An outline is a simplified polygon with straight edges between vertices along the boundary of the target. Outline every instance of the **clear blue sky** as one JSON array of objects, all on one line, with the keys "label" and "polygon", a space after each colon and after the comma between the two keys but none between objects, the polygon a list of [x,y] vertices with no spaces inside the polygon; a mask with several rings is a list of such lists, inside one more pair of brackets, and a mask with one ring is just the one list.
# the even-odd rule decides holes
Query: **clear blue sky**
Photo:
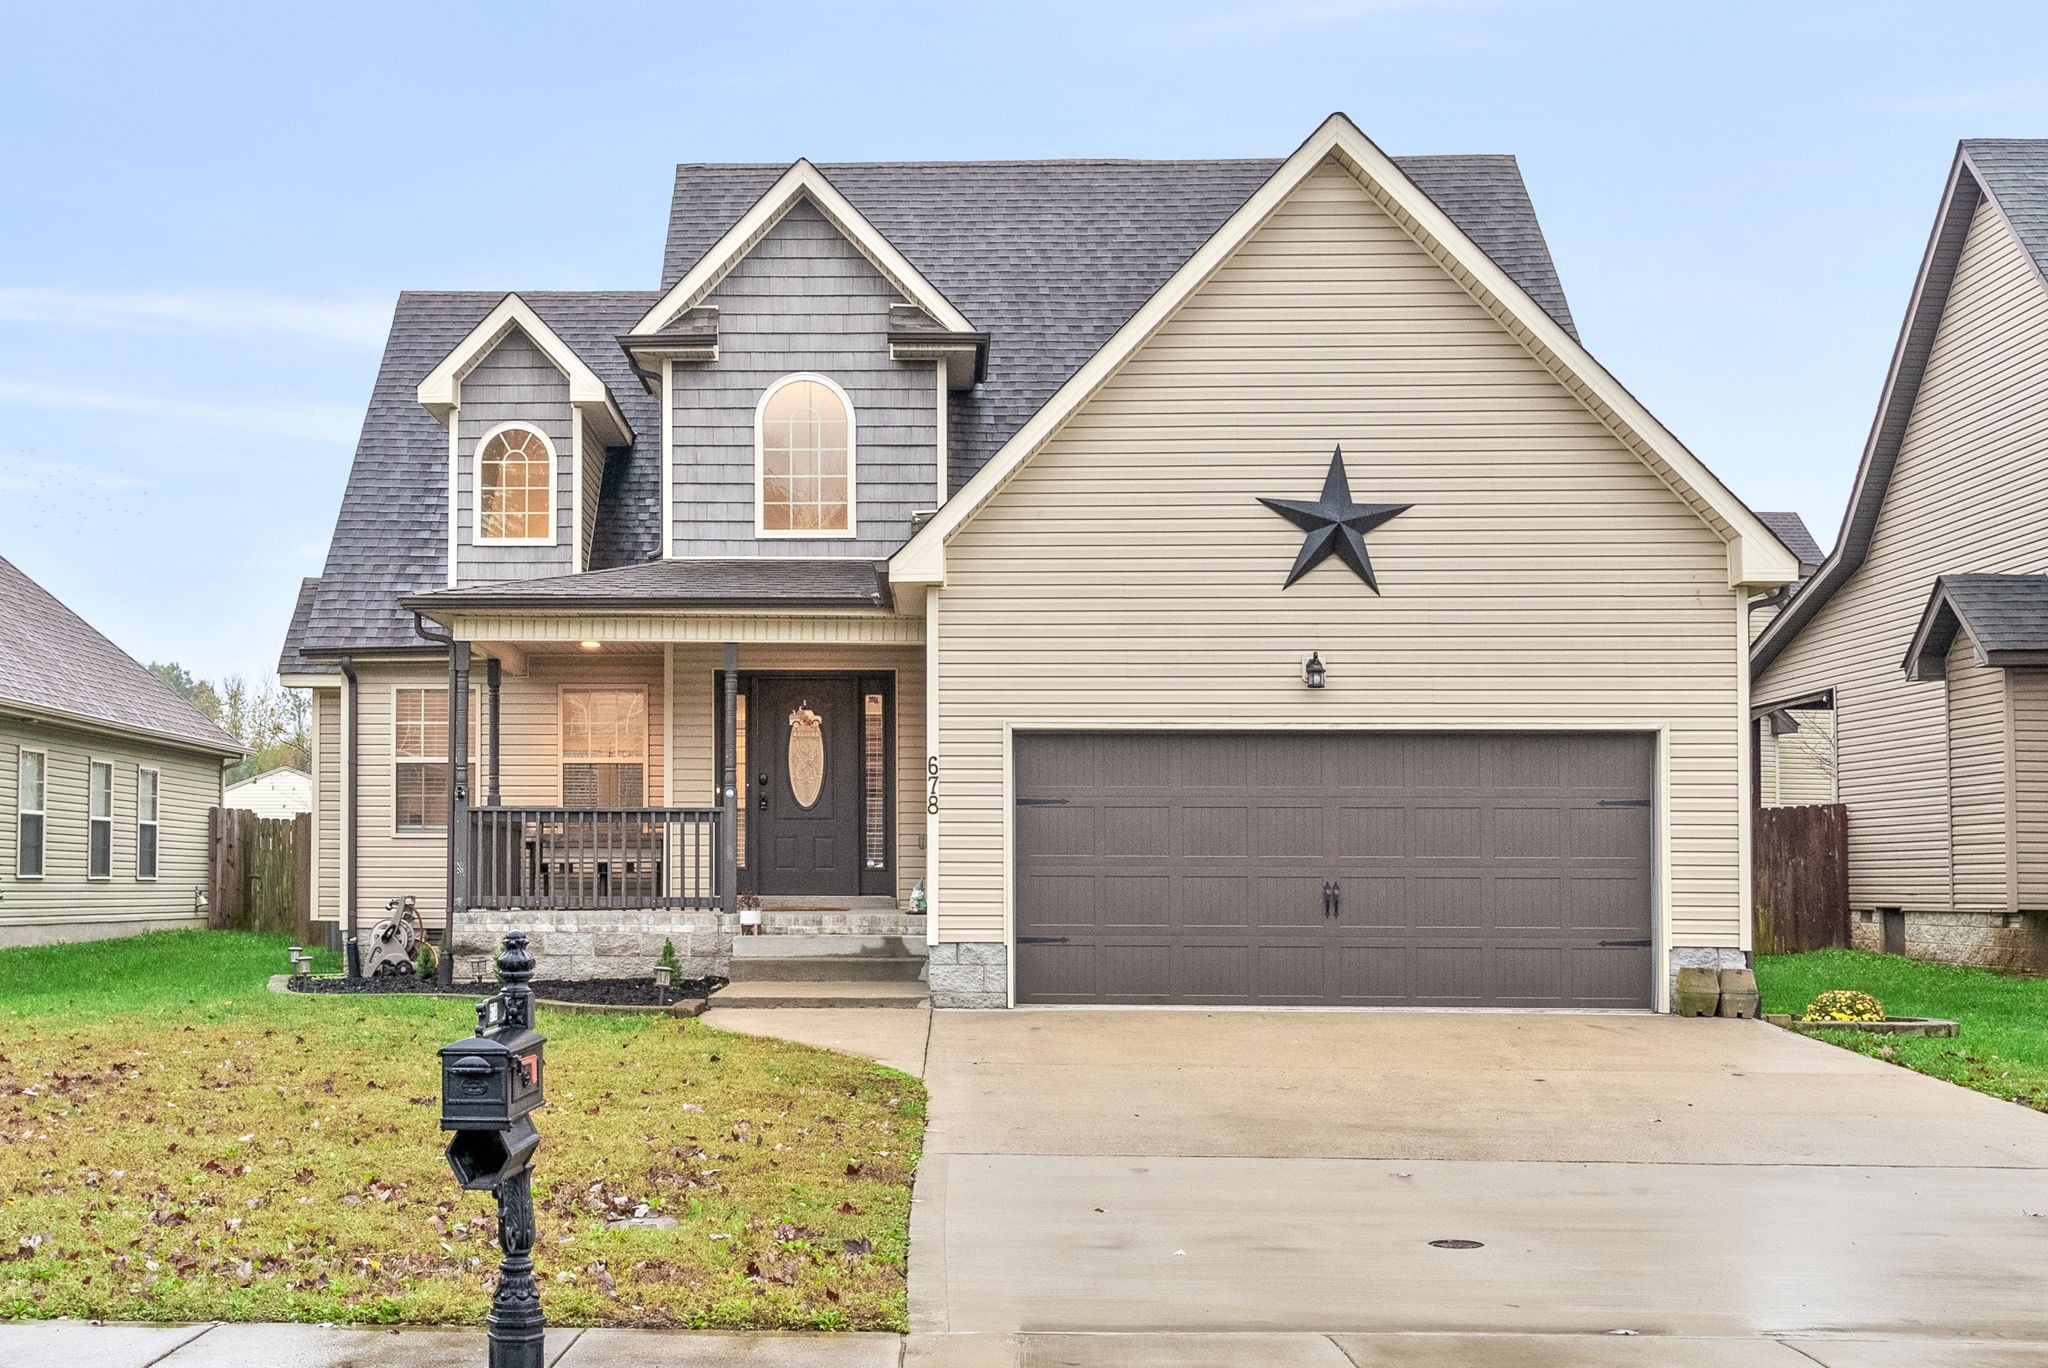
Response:
[{"label": "clear blue sky", "polygon": [[672,167],[678,160],[1283,156],[1332,109],[1344,109],[1390,153],[1509,152],[1519,155],[1584,337],[1594,352],[1753,507],[1797,509],[1831,542],[1956,139],[2048,135],[2048,81],[2037,6],[2019,3],[1485,3],[1481,0],[1278,0],[1274,3],[925,4],[6,5],[0,101],[0,549],[133,653],[213,674],[269,670],[299,576],[319,573],[392,299],[400,288],[646,288],[655,285]]}]

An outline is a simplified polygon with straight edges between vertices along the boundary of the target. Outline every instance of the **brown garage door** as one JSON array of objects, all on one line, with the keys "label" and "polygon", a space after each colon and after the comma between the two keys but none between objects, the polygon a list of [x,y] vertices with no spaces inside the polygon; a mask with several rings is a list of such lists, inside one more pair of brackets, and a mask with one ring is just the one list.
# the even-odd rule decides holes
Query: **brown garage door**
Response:
[{"label": "brown garage door", "polygon": [[1015,917],[1018,1000],[1025,1003],[1146,1003],[1645,1008],[1651,1000],[1653,739],[1637,734],[1081,734],[1024,734],[1016,740]]}]

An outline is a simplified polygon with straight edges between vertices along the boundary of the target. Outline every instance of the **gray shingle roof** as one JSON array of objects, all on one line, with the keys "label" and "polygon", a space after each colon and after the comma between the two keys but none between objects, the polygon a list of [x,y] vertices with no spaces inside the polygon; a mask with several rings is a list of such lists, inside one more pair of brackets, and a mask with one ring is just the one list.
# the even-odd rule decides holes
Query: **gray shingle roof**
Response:
[{"label": "gray shingle roof", "polygon": [[2048,139],[1971,139],[1961,142],[1962,155],[2010,223],[2038,267],[2048,270]]},{"label": "gray shingle roof", "polygon": [[1824,560],[1824,553],[1799,514],[1791,511],[1757,511],[1755,515],[1798,559],[1802,576],[1809,574]]},{"label": "gray shingle roof", "polygon": [[277,666],[279,675],[338,672],[338,667],[331,662],[311,660],[304,656],[301,649],[320,581],[316,576],[302,579],[295,601],[293,613]]},{"label": "gray shingle roof", "polygon": [[1759,678],[1862,566],[1868,553],[1975,212],[1987,195],[2005,216],[2038,268],[2048,275],[2048,140],[1977,139],[1960,142],[1899,336],[1894,361],[1862,456],[1837,544],[1787,607],[1761,632],[1751,648],[1751,677]]},{"label": "gray shingle roof", "polygon": [[[817,169],[991,341],[986,382],[951,402],[948,441],[951,485],[957,489],[1272,175],[1279,159],[1248,160],[835,163]],[[1518,167],[1509,155],[1395,158],[1404,172],[1569,332],[1574,325]],[[773,164],[684,164],[677,170],[663,275],[664,289],[674,284],[788,169]]]},{"label": "gray shingle roof", "polygon": [[78,718],[87,726],[96,721],[150,734],[209,752],[241,754],[242,746],[5,558],[0,556],[0,709],[8,702]]},{"label": "gray shingle roof", "polygon": [[570,575],[439,590],[406,599],[407,605],[424,610],[462,606],[595,608],[604,605],[659,607],[883,607],[888,603],[881,563],[860,560],[768,557],[736,559],[659,561]]},{"label": "gray shingle roof", "polygon": [[[1278,160],[836,164],[820,170],[992,340],[987,381],[950,404],[951,482],[962,484],[1272,173]],[[283,656],[423,647],[398,599],[446,586],[446,431],[416,402],[416,385],[503,297],[503,292],[407,292],[398,303],[323,574]],[[604,380],[639,438],[633,447],[611,452],[601,492],[591,562],[594,571],[638,564],[660,555],[658,408],[616,342],[660,296],[647,291],[552,293],[519,293]],[[1515,161],[1505,156],[1396,158],[1403,170],[1568,331],[1573,321]],[[765,164],[679,166],[663,276],[670,285],[788,168]]]},{"label": "gray shingle roof", "polygon": [[1919,679],[1942,677],[1949,652],[1959,629],[1965,631],[1990,665],[2048,665],[2048,575],[1963,573],[1938,576],[1903,666],[1909,675]]}]

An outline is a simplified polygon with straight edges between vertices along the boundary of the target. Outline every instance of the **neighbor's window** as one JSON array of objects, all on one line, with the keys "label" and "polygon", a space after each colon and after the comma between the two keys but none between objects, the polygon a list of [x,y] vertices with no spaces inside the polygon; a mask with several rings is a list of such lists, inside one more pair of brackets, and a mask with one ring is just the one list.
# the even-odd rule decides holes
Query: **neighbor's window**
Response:
[{"label": "neighbor's window", "polygon": [[638,689],[566,688],[561,693],[561,740],[563,804],[573,808],[635,808],[644,806],[647,750],[647,713],[645,692]]},{"label": "neighbor's window", "polygon": [[17,801],[17,877],[41,878],[44,872],[45,810],[48,759],[45,751],[24,749],[19,750]]},{"label": "neighbor's window", "polygon": [[843,393],[823,378],[796,376],[785,379],[769,390],[761,404],[758,420],[761,532],[774,535],[841,534],[852,532],[853,418]]},{"label": "neighbor's window", "polygon": [[515,426],[492,434],[480,447],[477,463],[477,537],[479,541],[552,541],[552,452],[540,432]]},{"label": "neighbor's window", "polygon": [[88,878],[105,879],[111,877],[112,797],[113,768],[110,762],[93,761],[88,764]]},{"label": "neighbor's window", "polygon": [[[448,810],[448,720],[446,688],[402,687],[394,691],[394,770],[395,826],[399,830],[445,830]],[[468,756],[473,789],[478,752],[475,697],[471,694]]]},{"label": "neighbor's window", "polygon": [[160,772],[153,768],[139,767],[137,773],[137,879],[154,880],[158,873],[159,835]]}]

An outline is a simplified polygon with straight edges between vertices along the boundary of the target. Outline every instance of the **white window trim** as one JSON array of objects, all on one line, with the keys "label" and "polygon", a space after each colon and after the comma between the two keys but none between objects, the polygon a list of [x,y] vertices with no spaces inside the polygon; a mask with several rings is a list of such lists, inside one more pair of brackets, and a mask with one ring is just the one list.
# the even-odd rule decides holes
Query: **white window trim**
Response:
[{"label": "white window trim", "polygon": [[[14,878],[26,881],[41,881],[46,877],[49,855],[48,807],[50,780],[49,751],[45,748],[17,746],[15,847],[16,859]],[[22,819],[30,814],[41,818],[41,834],[39,844],[40,869],[34,873],[24,873],[22,867],[23,845],[22,838]],[[23,805],[20,786],[25,757],[30,754],[41,756],[42,792],[38,808],[28,808]]]},{"label": "white window trim", "polygon": [[[397,747],[397,698],[401,692],[414,691],[448,694],[447,684],[396,683],[391,686],[387,729],[390,747],[389,792],[391,802],[390,823],[394,839],[446,840],[447,823],[414,827],[398,825],[397,776],[398,766],[407,763],[448,763],[445,754],[430,758],[400,756]],[[481,764],[482,745],[478,724],[468,727],[469,752],[468,775],[472,801]],[[479,689],[472,684],[470,696],[472,714],[480,714]],[[472,723],[481,723],[481,715],[474,715]]]},{"label": "white window trim", "polygon": [[[564,699],[568,692],[603,692],[638,693],[642,700],[641,762],[643,769],[643,804],[654,790],[653,777],[648,771],[653,764],[651,737],[652,733],[652,719],[649,712],[646,686],[627,683],[614,684],[576,682],[559,684],[557,688],[557,722],[554,732],[556,752],[557,803],[566,808],[566,789],[563,772],[567,764],[564,736],[566,721]],[[579,763],[613,763],[609,762],[574,762]]]},{"label": "white window trim", "polygon": [[[494,546],[554,546],[558,544],[560,504],[559,487],[560,464],[555,444],[539,426],[531,422],[513,421],[495,425],[480,436],[470,449],[470,476],[472,488],[471,534],[473,547]],[[483,450],[496,436],[511,430],[530,432],[540,439],[548,455],[548,537],[541,538],[486,537],[482,531],[482,497],[481,458]]]},{"label": "white window trim", "polygon": [[[88,882],[110,882],[113,876],[113,823],[115,766],[112,761],[88,755],[87,767],[85,872]],[[94,874],[92,867],[92,833],[94,824],[105,821],[107,832],[107,864],[105,874]],[[104,768],[107,778],[107,815],[104,819],[92,816],[92,783],[94,770]]]},{"label": "white window trim", "polygon": [[[843,387],[826,375],[800,372],[784,375],[764,388],[757,403],[754,421],[755,464],[753,478],[755,535],[761,539],[851,539],[857,536],[858,515],[857,464],[857,421],[855,407]],[[764,451],[762,419],[768,401],[785,386],[799,381],[812,381],[823,385],[837,395],[845,410],[847,422],[847,527],[842,530],[766,530],[764,526]]]},{"label": "white window trim", "polygon": [[[161,829],[162,825],[163,785],[161,769],[154,766],[138,765],[136,792],[136,852],[135,877],[138,882],[156,882],[160,875],[162,856]],[[152,775],[156,806],[156,818],[143,819],[140,799],[142,789],[141,776],[146,773]],[[156,838],[152,844],[157,869],[147,873],[142,872],[141,862],[143,849],[142,832],[145,827],[154,828]]]}]

